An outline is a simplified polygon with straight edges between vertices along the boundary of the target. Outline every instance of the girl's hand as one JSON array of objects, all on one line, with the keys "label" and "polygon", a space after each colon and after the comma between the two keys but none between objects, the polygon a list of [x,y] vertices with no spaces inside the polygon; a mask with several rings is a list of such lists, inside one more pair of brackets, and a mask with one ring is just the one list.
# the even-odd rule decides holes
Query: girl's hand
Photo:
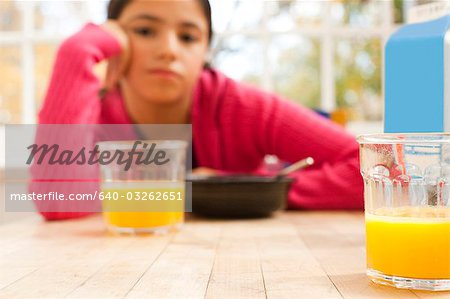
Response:
[{"label": "girl's hand", "polygon": [[192,174],[196,175],[200,175],[211,176],[218,175],[219,173],[218,171],[210,168],[204,167],[198,167],[192,170]]},{"label": "girl's hand", "polygon": [[104,85],[102,89],[103,94],[116,87],[119,82],[126,72],[130,61],[130,52],[128,36],[124,30],[117,21],[113,20],[109,20],[101,25],[102,29],[103,29],[115,37],[118,42],[120,43],[122,50],[121,54],[110,58],[108,61]]}]

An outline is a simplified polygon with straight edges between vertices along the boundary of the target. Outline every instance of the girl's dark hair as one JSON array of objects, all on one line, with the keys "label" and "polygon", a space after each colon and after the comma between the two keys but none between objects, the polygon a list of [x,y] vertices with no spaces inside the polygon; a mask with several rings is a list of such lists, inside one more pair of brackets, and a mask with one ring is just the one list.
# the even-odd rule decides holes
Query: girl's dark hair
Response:
[{"label": "girl's dark hair", "polygon": [[[108,19],[117,20],[120,16],[124,9],[132,0],[110,0],[107,10],[107,17]],[[198,0],[201,6],[207,21],[208,27],[208,40],[210,44],[213,36],[212,26],[211,7],[209,1],[210,0]]]}]

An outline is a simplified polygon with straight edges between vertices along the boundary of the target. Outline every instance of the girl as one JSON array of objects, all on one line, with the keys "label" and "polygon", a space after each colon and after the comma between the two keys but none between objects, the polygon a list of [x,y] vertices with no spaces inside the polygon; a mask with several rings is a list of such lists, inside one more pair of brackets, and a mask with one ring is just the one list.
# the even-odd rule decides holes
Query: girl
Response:
[{"label": "girl", "polygon": [[[305,108],[274,95],[234,81],[216,70],[206,67],[205,63],[212,34],[210,5],[207,0],[167,0],[163,1],[129,0],[111,0],[108,9],[108,21],[102,25],[88,24],[79,32],[69,38],[61,45],[57,55],[52,77],[39,118],[40,124],[192,124],[193,131],[194,165],[204,171],[251,172],[256,170],[267,153],[291,163],[312,155],[315,161],[315,166],[292,175],[295,179],[289,194],[288,207],[296,209],[359,209],[363,207],[363,185],[359,170],[358,145],[353,137],[338,126]],[[94,75],[93,68],[96,64],[108,59],[108,68],[104,84]],[[60,219],[81,216],[87,213],[42,213],[48,219]]]}]

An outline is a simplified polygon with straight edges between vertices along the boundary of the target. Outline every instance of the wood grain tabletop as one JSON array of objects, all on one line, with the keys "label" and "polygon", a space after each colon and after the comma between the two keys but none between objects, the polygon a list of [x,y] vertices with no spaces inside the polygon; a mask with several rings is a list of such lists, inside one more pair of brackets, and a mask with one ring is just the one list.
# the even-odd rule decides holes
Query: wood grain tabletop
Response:
[{"label": "wood grain tabletop", "polygon": [[270,218],[246,220],[212,220],[189,217],[181,231],[165,235],[119,236],[107,233],[100,214],[82,219],[56,222],[45,222],[37,217],[0,225],[0,298],[209,298],[450,298],[450,292],[428,292],[401,290],[373,284],[365,275],[365,242],[363,214],[358,212],[281,212]]}]

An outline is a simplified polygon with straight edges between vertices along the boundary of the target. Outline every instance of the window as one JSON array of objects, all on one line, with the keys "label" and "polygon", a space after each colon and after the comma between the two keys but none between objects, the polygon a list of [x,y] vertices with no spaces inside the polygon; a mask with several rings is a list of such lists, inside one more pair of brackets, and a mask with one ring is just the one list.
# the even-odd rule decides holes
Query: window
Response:
[{"label": "window", "polygon": [[[369,120],[380,120],[382,116],[382,73],[384,43],[399,23],[403,22],[403,9],[406,4],[411,5],[411,1],[395,0],[382,1],[370,0],[332,0],[328,1],[298,0],[268,1],[254,0],[211,0],[215,37],[212,52],[212,64],[231,77],[257,85],[267,90],[276,92],[292,100],[313,108],[331,111],[337,108],[351,109],[354,119]],[[27,1],[5,0],[0,2],[0,91],[0,123],[35,123],[36,112],[41,103],[49,78],[55,52],[60,41],[77,30],[88,21],[103,22],[106,16],[107,1]]]},{"label": "window", "polygon": [[[403,20],[403,0],[388,1],[360,0],[318,1],[285,0],[281,1],[227,1],[227,9],[224,8],[221,0],[216,0],[211,3],[220,13],[214,20],[218,19],[215,29],[217,39],[213,64],[233,78],[257,85],[310,107],[330,112],[338,108],[344,108],[350,111],[353,120],[381,120],[383,112],[382,68],[384,43],[390,35]],[[243,17],[250,13],[254,17],[250,18]]]},{"label": "window", "polygon": [[80,28],[86,22],[90,20],[101,22],[106,18],[106,1],[26,1],[4,0],[0,2],[0,84],[0,123],[34,123],[36,119],[36,112],[44,96],[50,74],[55,52],[60,41]]}]

